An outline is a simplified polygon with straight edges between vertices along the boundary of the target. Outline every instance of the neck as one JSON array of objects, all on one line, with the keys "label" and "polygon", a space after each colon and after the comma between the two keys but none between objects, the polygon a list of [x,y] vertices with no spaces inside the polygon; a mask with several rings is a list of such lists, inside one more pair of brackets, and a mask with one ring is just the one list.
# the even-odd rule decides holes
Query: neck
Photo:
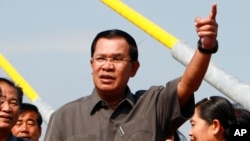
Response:
[{"label": "neck", "polygon": [[8,132],[4,131],[0,131],[0,141],[8,141],[8,139],[10,135],[10,131]]},{"label": "neck", "polygon": [[113,111],[115,109],[122,99],[124,99],[124,98],[126,94],[123,90],[122,94],[120,91],[120,93],[108,92],[98,92],[101,99],[107,102]]},{"label": "neck", "polygon": [[120,96],[120,97],[115,98],[117,99],[102,99],[104,100],[108,103],[110,108],[113,110],[115,110],[115,109],[120,102],[120,100],[121,102],[123,98],[124,100],[124,96]]},{"label": "neck", "polygon": [[114,111],[116,108],[118,104],[114,105],[109,105],[110,108]]}]

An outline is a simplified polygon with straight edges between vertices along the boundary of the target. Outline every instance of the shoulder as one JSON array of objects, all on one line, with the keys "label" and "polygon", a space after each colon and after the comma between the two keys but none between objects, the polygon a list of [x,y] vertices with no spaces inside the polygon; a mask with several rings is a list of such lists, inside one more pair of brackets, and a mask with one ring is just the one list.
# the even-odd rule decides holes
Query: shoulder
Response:
[{"label": "shoulder", "polygon": [[141,97],[145,97],[151,95],[155,95],[153,94],[158,93],[164,89],[164,86],[151,86],[149,89],[145,90],[140,90],[136,91],[134,97],[135,95],[136,100],[137,99]]},{"label": "shoulder", "polygon": [[181,78],[179,77],[174,79],[173,79],[167,82],[165,86],[161,85],[157,86],[151,86],[149,89],[145,90],[140,90],[136,91],[135,95],[141,96],[142,95],[148,93],[152,94],[155,93],[159,93],[164,90],[167,89],[174,89],[174,91],[177,87],[178,83],[179,82]]},{"label": "shoulder", "polygon": [[75,105],[82,104],[84,102],[88,101],[90,99],[91,95],[87,95],[89,96],[85,96],[72,101],[64,105],[64,106]]},{"label": "shoulder", "polygon": [[55,111],[54,114],[69,114],[69,112],[73,112],[77,110],[75,109],[86,109],[87,105],[89,105],[90,96],[86,96],[75,100],[68,103],[67,103]]},{"label": "shoulder", "polygon": [[161,85],[156,86],[155,84],[155,86],[151,86],[149,89],[145,90],[140,90],[136,91],[135,96],[134,94],[135,99],[145,99],[150,98],[150,99],[154,98],[158,99],[165,98],[163,99],[175,98],[175,95],[177,95],[177,90],[178,82],[180,81],[180,77],[173,79],[167,82],[165,86]]},{"label": "shoulder", "polygon": [[62,106],[62,108],[65,108],[73,106],[81,105],[89,101],[90,97],[90,94],[89,96],[85,96],[78,99],[77,99],[65,104],[65,105]]}]

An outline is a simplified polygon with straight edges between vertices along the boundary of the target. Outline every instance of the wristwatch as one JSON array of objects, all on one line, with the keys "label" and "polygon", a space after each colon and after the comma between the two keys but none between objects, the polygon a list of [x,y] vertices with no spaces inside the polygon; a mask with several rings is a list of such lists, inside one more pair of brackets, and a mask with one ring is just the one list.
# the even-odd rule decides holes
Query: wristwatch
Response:
[{"label": "wristwatch", "polygon": [[198,50],[202,53],[207,54],[212,54],[217,52],[218,50],[218,42],[216,39],[215,46],[211,49],[207,49],[202,47],[201,40],[199,39],[197,43]]}]

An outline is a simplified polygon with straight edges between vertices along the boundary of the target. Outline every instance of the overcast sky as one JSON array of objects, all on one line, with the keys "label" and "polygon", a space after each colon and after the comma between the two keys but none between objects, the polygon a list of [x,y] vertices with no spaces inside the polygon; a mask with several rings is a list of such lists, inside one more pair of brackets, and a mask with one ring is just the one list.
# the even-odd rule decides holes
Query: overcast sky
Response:
[{"label": "overcast sky", "polygon": [[[170,50],[133,24],[128,21],[98,0],[45,0],[41,1],[27,0],[0,0],[0,53],[4,55],[25,79],[50,106],[56,109],[68,102],[80,97],[91,94],[93,87],[89,62],[90,58],[90,44],[97,33],[103,30],[116,28],[124,30],[131,34],[137,41],[139,48],[139,58],[141,66],[136,76],[130,80],[129,85],[134,93],[137,89],[146,89],[153,85],[163,85],[169,80],[182,75],[185,67],[174,59],[171,55]],[[194,20],[196,16],[207,17],[213,2],[218,2],[218,7],[217,20],[219,24],[219,31],[218,35],[219,45],[219,52],[213,56],[212,60],[214,63],[245,83],[250,84],[250,78],[248,73],[250,72],[249,61],[250,57],[249,55],[250,11],[249,7],[250,1],[245,0],[237,1],[230,1],[194,0],[190,1],[174,0],[170,1],[166,0],[123,0],[123,2],[177,38],[188,42],[188,44],[195,48],[198,38],[195,31]],[[195,95],[197,101],[205,97],[222,94],[204,81],[202,85]],[[189,124],[188,122],[180,128],[188,139]],[[1,68],[0,73],[1,76],[8,77]],[[44,133],[47,125],[43,125]],[[25,102],[31,102],[26,97]]]}]

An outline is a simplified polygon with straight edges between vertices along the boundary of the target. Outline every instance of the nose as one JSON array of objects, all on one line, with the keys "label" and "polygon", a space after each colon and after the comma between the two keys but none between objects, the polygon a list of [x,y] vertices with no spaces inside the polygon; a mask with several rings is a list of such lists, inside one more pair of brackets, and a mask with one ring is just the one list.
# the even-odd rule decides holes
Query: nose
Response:
[{"label": "nose", "polygon": [[191,138],[192,134],[192,130],[193,129],[189,130],[189,135]]},{"label": "nose", "polygon": [[113,59],[111,58],[106,58],[104,62],[104,64],[113,64]]},{"label": "nose", "polygon": [[103,64],[102,67],[104,69],[110,69],[114,68],[114,62],[113,64],[112,59],[108,58],[107,59]]},{"label": "nose", "polygon": [[20,128],[20,131],[23,132],[27,132],[27,125],[26,124],[22,124]]}]

